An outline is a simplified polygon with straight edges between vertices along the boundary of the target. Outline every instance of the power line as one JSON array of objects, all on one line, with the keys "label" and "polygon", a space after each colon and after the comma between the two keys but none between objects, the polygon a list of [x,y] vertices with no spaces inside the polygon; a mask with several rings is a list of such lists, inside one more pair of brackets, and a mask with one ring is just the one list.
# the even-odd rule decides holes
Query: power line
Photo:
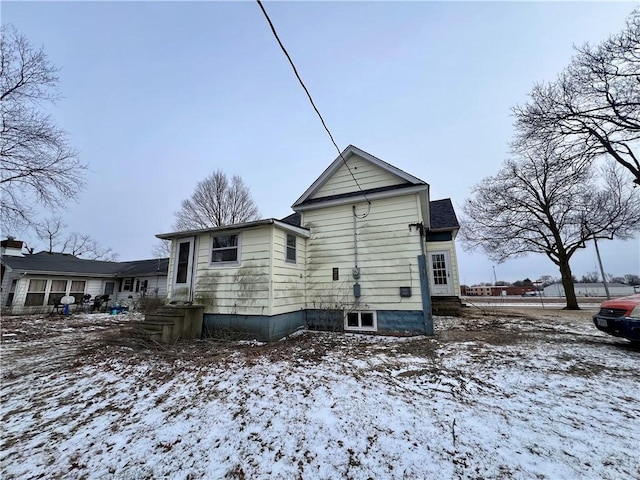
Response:
[{"label": "power line", "polygon": [[275,28],[263,5],[261,0],[256,0],[262,11],[269,25],[274,36],[280,47],[290,64],[298,81],[305,92],[312,106],[320,120],[331,141],[342,159],[344,164],[367,202],[369,207],[366,213],[358,218],[363,218],[367,216],[370,210],[371,203],[364,192],[347,163],[347,162],[335,141],[333,136],[328,128],[309,91],[302,80],[292,59],[281,41]]}]

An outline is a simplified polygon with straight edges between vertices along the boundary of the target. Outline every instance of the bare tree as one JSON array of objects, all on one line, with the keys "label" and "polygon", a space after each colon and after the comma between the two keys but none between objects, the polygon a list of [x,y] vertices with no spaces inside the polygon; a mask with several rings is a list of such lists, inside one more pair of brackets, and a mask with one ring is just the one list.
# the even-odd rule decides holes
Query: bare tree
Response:
[{"label": "bare tree", "polygon": [[[559,268],[567,302],[566,309],[578,309],[570,263],[573,254],[595,235],[600,238],[627,238],[640,229],[640,192],[630,186],[626,188],[609,179],[619,179],[619,173],[606,175],[603,182],[593,176],[593,168],[588,164],[568,161],[549,144],[546,149],[533,149],[519,158],[508,160],[496,176],[486,178],[473,189],[472,197],[466,201],[463,209],[464,217],[462,232],[463,245],[468,249],[482,249],[492,260],[499,261],[532,253],[543,253]],[[602,207],[606,213],[599,213]]]},{"label": "bare tree", "polygon": [[182,201],[180,210],[174,213],[175,217],[174,228],[178,230],[193,230],[247,222],[258,218],[258,210],[251,196],[250,191],[239,176],[235,175],[229,180],[224,172],[217,170],[204,180],[198,183],[194,192],[190,198]]},{"label": "bare tree", "polygon": [[625,279],[625,283],[629,285],[640,285],[640,275],[634,274],[625,274],[624,277]]},{"label": "bare tree", "polygon": [[66,238],[63,244],[62,253],[68,253],[77,257],[81,257],[92,260],[117,261],[120,256],[109,247],[104,247],[95,239],[88,235],[76,233],[71,233]]},{"label": "bare tree", "polygon": [[153,258],[166,258],[170,257],[171,253],[171,245],[172,245],[170,240],[163,240],[159,239],[152,247],[152,252]]},{"label": "bare tree", "polygon": [[[37,238],[46,243],[46,250],[50,253],[67,253],[77,257],[81,257],[92,260],[115,261],[118,259],[118,254],[113,251],[110,247],[104,247],[91,236],[77,233],[65,234],[66,226],[59,217],[54,218],[48,219],[41,223],[34,224],[34,228]],[[34,247],[26,247],[33,254]]]},{"label": "bare tree", "polygon": [[531,100],[524,105],[515,107],[516,127],[517,131],[516,146],[536,141],[541,144],[552,142],[562,147],[566,158],[580,158],[586,161],[591,161],[604,153],[626,168],[634,177],[634,182],[640,184],[640,164],[637,150],[640,133],[640,8],[632,12],[623,31],[595,46],[585,45],[579,48],[570,65],[552,82],[535,85],[530,95]]},{"label": "bare tree", "polygon": [[0,112],[2,119],[2,128],[0,136],[0,219],[4,227],[25,225],[29,223],[38,205],[53,209],[61,207],[67,200],[75,198],[83,183],[83,172],[87,167],[79,162],[76,151],[69,146],[66,133],[55,125],[50,116],[41,111],[42,104],[53,103],[58,98],[56,69],[49,61],[43,49],[36,49],[10,25],[3,25],[0,30]]},{"label": "bare tree", "polygon": [[587,274],[582,275],[580,279],[581,284],[582,283],[598,283],[600,277],[599,276],[597,271],[593,271],[591,272],[587,272]]},{"label": "bare tree", "polygon": [[36,235],[39,239],[47,243],[47,251],[51,253],[55,251],[59,245],[65,228],[67,227],[60,218],[52,218],[46,220],[42,223],[35,224],[34,227]]}]

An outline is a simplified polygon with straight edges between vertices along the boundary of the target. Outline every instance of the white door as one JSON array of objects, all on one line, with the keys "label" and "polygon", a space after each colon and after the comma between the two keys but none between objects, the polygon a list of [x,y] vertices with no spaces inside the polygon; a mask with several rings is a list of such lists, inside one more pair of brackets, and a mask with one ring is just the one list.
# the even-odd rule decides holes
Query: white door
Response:
[{"label": "white door", "polygon": [[443,295],[441,296],[453,295],[453,288],[451,274],[449,251],[438,251],[436,252],[430,252],[429,256],[431,275],[431,294],[434,295]]},{"label": "white door", "polygon": [[192,280],[193,268],[194,246],[194,237],[189,237],[176,240],[174,253],[173,279],[171,297],[172,301],[187,302],[192,300]]}]

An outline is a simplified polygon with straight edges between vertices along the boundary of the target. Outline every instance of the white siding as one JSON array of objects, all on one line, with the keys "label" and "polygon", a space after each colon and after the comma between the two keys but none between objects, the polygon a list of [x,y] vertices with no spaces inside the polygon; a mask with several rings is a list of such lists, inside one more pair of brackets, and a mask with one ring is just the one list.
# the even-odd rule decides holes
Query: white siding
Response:
[{"label": "white siding", "polygon": [[85,294],[89,294],[93,297],[101,295],[104,293],[104,287],[103,287],[105,280],[101,279],[87,279],[87,285],[86,283]]},{"label": "white siding", "polygon": [[[361,296],[358,309],[416,310],[422,310],[417,256],[421,254],[420,237],[417,231],[409,228],[409,224],[421,221],[416,194],[412,194],[373,201],[368,215],[363,219],[356,219],[358,259],[360,271]],[[311,229],[311,237],[307,242],[307,308],[351,308],[354,303],[352,270],[355,264],[353,217],[352,204],[303,212],[303,226]],[[412,287],[411,298],[400,297],[399,287]],[[339,281],[332,281],[332,268],[339,268]],[[361,215],[367,210],[366,204],[357,204],[357,214]]]},{"label": "white siding", "polygon": [[[369,189],[403,184],[407,182],[372,163],[363,159],[356,155],[352,155],[347,161],[349,167],[358,180],[358,183],[363,190]],[[310,198],[317,198],[346,193],[355,192],[359,190],[352,176],[346,166],[343,164],[332,175]]]},{"label": "white siding", "polygon": [[306,251],[306,238],[296,235],[296,263],[286,262],[286,246],[287,232],[277,228],[272,228],[273,236],[272,281],[271,285],[272,291],[272,315],[286,313],[305,309],[305,288],[306,282],[305,273]]},{"label": "white siding", "polygon": [[[270,233],[271,227],[267,225],[253,229],[244,230],[240,232],[240,266],[230,266],[210,265],[211,251],[211,234],[199,236],[196,243],[196,269],[194,287],[194,303],[205,306],[205,313],[260,315],[270,315],[269,299],[270,271],[271,237]],[[170,275],[172,271],[172,265],[170,265]]]}]

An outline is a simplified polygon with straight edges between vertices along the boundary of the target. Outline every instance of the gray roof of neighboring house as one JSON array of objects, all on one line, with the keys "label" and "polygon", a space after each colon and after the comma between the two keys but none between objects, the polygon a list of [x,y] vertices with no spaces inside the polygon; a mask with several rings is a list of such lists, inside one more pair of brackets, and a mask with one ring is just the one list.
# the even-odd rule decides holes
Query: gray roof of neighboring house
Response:
[{"label": "gray roof of neighboring house", "polygon": [[160,259],[154,259],[124,262],[119,263],[124,267],[119,273],[119,275],[126,276],[141,276],[161,274],[167,274],[168,270],[169,258],[162,258]]},{"label": "gray roof of neighboring house", "polygon": [[101,276],[143,276],[158,273],[166,274],[168,270],[168,259],[159,259],[123,262],[110,262],[106,261],[82,259],[69,254],[41,252],[34,254],[29,254],[22,257],[4,255],[1,262],[15,271],[36,272],[65,273]]},{"label": "gray roof of neighboring house", "polygon": [[460,227],[450,198],[430,202],[430,220],[431,224],[430,226],[431,230],[448,230],[457,229]]}]

